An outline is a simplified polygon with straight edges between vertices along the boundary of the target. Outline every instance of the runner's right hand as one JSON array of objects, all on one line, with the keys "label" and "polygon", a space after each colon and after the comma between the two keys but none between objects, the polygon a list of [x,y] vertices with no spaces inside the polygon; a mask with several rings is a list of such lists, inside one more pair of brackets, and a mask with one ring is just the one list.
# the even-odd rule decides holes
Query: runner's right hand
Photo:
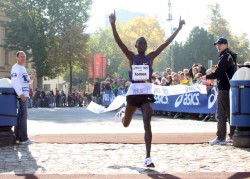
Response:
[{"label": "runner's right hand", "polygon": [[113,13],[109,16],[110,24],[114,24],[116,20],[116,14],[114,9],[114,13]]}]

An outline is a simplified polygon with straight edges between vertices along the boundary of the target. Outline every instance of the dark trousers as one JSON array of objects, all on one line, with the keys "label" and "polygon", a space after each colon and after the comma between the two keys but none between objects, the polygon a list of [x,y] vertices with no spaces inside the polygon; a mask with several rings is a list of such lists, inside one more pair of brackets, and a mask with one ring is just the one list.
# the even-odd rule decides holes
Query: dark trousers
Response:
[{"label": "dark trousers", "polygon": [[15,126],[14,131],[17,141],[18,139],[21,142],[28,140],[27,129],[27,110],[28,100],[27,98],[26,102],[22,102],[20,98],[18,98],[18,113],[17,122],[17,126]]},{"label": "dark trousers", "polygon": [[59,107],[59,96],[56,96],[56,107]]},{"label": "dark trousers", "polygon": [[[217,103],[216,115],[217,123],[217,131],[216,136],[217,134],[218,139],[223,140],[226,138],[227,130],[227,121],[230,125],[230,108],[229,91],[227,90],[218,90]],[[234,126],[230,126],[229,138],[230,137],[232,137],[234,133],[236,127]]]}]

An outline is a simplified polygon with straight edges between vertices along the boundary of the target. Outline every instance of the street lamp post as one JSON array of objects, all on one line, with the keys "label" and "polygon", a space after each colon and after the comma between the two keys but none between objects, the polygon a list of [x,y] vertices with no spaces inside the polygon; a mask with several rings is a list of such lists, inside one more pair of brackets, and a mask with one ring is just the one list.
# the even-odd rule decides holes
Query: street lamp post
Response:
[{"label": "street lamp post", "polygon": [[[168,3],[168,17],[167,21],[169,21],[171,25],[171,30],[170,28],[171,32],[171,36],[173,32],[172,23],[173,19],[172,14],[172,9],[171,0],[169,0]],[[170,48],[170,66],[173,71],[174,69],[174,64],[172,56],[173,56],[173,50],[172,43],[171,41]]]}]

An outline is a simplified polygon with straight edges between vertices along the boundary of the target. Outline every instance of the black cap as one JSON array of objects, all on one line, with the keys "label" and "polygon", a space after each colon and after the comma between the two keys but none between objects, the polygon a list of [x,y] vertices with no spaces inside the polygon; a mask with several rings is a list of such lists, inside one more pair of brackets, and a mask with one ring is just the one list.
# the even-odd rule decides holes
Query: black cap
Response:
[{"label": "black cap", "polygon": [[227,39],[223,38],[219,38],[215,43],[214,41],[214,45],[221,44],[228,44],[228,43]]}]

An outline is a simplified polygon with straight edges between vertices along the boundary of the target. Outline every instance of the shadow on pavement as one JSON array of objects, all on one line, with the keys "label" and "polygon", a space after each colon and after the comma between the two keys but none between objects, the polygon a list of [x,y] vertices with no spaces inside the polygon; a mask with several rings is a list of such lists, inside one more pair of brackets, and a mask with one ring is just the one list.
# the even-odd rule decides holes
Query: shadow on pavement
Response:
[{"label": "shadow on pavement", "polygon": [[159,172],[153,168],[146,168],[138,167],[126,166],[116,165],[112,165],[114,166],[110,166],[107,168],[115,169],[120,170],[118,169],[126,168],[132,170],[134,170],[140,173],[141,174],[160,174],[160,172]]},{"label": "shadow on pavement", "polygon": [[[38,166],[36,160],[32,155],[32,154],[29,149],[29,146],[27,145],[17,145],[19,144],[11,146],[4,147],[0,147],[0,152],[1,154],[4,159],[3,163],[0,166],[0,171],[3,171],[7,173],[13,173],[16,175],[21,176],[25,176],[21,174],[26,173],[33,174],[38,171],[36,170],[40,170],[44,171],[44,168],[40,166]],[[37,178],[35,176],[31,178]]]}]

